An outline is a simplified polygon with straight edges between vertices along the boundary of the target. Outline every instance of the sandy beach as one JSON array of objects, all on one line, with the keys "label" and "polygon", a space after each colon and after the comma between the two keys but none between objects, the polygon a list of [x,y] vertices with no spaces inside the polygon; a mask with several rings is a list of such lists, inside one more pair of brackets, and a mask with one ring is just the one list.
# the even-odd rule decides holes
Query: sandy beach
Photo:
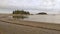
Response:
[{"label": "sandy beach", "polygon": [[[35,21],[24,21],[24,20],[15,20],[15,19],[6,18],[6,17],[4,17],[0,19],[0,22],[2,22],[1,24],[4,23],[4,24],[6,28],[3,27],[3,30],[2,27],[4,25],[0,26],[1,28],[0,29],[7,34],[8,33],[10,34],[10,33],[13,34],[13,32],[16,34],[20,34],[20,33],[23,34],[22,31],[24,31],[25,34],[33,34],[34,33],[34,34],[53,34],[54,33],[54,34],[57,34],[57,33],[60,34],[59,32],[60,32],[60,24],[53,24],[53,23],[35,22]],[[16,27],[15,25],[17,25],[17,29],[15,28]],[[6,30],[10,32],[5,32]],[[13,31],[12,30],[11,28],[13,28]],[[7,26],[10,26],[10,27],[7,27]],[[17,31],[14,31],[16,29]],[[30,31],[27,31],[27,29]],[[5,25],[6,23],[7,25]],[[8,24],[10,24],[8,25]],[[11,25],[11,24],[13,24]],[[12,26],[12,25],[14,25]],[[5,29],[7,29],[5,30]],[[23,29],[21,30],[21,29]],[[31,30],[33,30],[31,31]],[[43,30],[41,31],[41,30]],[[18,31],[20,31],[18,32]],[[19,32],[21,32],[19,33]],[[8,23],[8,24],[7,23]],[[19,26],[19,27],[18,27]],[[21,27],[22,27],[22,28]],[[18,30],[17,29],[18,29]],[[25,30],[25,31],[24,31]],[[12,32],[11,31],[12,31]],[[16,32],[16,33],[15,32]],[[40,32],[40,33],[39,33]]]},{"label": "sandy beach", "polygon": [[29,21],[22,20],[18,20],[7,18],[1,18],[0,20],[4,22],[14,24],[27,26],[39,28],[43,28],[47,29],[58,30],[60,31],[60,24],[49,23],[41,22]]}]

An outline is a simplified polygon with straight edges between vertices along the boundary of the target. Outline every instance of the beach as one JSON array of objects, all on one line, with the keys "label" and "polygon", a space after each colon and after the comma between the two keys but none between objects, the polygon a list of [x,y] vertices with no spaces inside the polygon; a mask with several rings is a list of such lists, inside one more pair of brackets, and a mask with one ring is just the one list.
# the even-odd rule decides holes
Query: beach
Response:
[{"label": "beach", "polygon": [[[13,34],[14,33],[14,34],[23,34],[22,32],[24,32],[24,34],[57,34],[57,33],[60,34],[60,24],[54,24],[54,23],[44,23],[45,22],[25,21],[25,20],[15,20],[15,19],[6,18],[6,17],[4,17],[0,19],[1,24],[4,24],[5,25],[5,27],[3,25],[0,25],[1,28],[0,29],[5,32],[6,34],[9,33],[10,34],[10,33]],[[5,27],[7,27],[5,28]],[[5,29],[7,29],[5,30]],[[6,25],[5,24],[6,24]],[[3,27],[2,27],[3,26]],[[17,29],[16,28],[17,28]],[[7,32],[8,31],[8,32]],[[12,31],[12,32],[11,32]]]}]

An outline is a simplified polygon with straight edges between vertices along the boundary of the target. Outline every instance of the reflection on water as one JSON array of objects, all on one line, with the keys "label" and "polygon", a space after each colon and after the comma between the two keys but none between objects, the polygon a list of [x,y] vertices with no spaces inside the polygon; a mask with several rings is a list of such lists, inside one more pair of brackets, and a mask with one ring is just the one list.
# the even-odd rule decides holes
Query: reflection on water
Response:
[{"label": "reflection on water", "polygon": [[29,15],[27,16],[13,16],[14,19],[18,19],[18,20],[22,19],[27,21],[31,21],[42,22],[52,23],[56,23],[60,24],[60,15]]},{"label": "reflection on water", "polygon": [[14,19],[24,19],[29,17],[23,15],[21,16],[13,16]]},{"label": "reflection on water", "polygon": [[29,18],[24,19],[24,20],[31,21],[41,22],[52,23],[60,24],[60,15],[30,15]]}]

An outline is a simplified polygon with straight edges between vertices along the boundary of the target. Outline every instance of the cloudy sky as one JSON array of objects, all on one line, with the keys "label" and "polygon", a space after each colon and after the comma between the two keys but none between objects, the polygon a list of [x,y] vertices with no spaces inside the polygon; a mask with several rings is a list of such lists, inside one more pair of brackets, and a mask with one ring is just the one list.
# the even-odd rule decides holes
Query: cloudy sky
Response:
[{"label": "cloudy sky", "polygon": [[58,14],[59,14],[60,10],[60,0],[0,0],[0,13],[11,13],[13,10],[18,9],[23,9],[28,11],[32,13],[45,12],[53,14],[53,13]]}]

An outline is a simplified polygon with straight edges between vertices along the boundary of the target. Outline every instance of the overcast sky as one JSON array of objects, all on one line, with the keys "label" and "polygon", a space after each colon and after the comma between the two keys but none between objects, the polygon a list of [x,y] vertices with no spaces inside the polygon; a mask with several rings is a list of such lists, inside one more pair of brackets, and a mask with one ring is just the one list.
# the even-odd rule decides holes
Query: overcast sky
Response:
[{"label": "overcast sky", "polygon": [[32,13],[36,13],[42,11],[50,13],[54,13],[59,14],[60,8],[60,0],[0,0],[0,12],[3,13],[8,13],[13,11],[11,10],[18,9],[22,9],[30,11]]}]

